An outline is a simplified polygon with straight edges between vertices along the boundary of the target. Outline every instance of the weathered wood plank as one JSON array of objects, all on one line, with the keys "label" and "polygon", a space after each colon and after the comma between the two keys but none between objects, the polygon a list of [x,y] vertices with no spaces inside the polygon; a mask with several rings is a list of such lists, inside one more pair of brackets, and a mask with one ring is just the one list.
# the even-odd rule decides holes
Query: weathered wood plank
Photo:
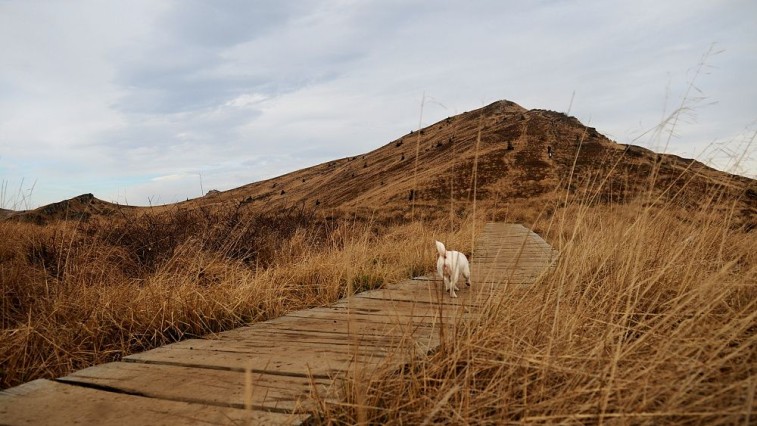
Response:
[{"label": "weathered wood plank", "polygon": [[96,425],[183,425],[216,424],[246,425],[253,424],[299,424],[308,416],[301,414],[291,414],[242,409],[151,398],[77,386],[40,379],[0,392],[0,423],[12,425],[64,425],[73,424]]},{"label": "weathered wood plank", "polygon": [[[282,345],[281,349],[264,351],[257,348],[245,348],[237,345],[228,350],[219,350],[220,344],[214,348],[204,347],[191,348],[168,346],[151,351],[130,356],[124,359],[130,363],[144,363],[174,365],[196,368],[219,369],[241,372],[247,369],[258,372],[295,377],[307,377],[311,375],[320,378],[328,378],[348,368],[355,362],[362,364],[375,364],[392,353],[387,350],[380,350],[375,346],[363,349],[357,341],[355,346],[323,347],[316,349],[313,345],[309,348],[296,345]],[[388,344],[387,348],[397,348]]]},{"label": "weathered wood plank", "polygon": [[286,376],[253,372],[249,374],[242,372],[202,368],[196,368],[174,365],[115,362],[84,369],[58,380],[67,383],[99,387],[161,400],[177,401],[221,407],[242,408],[250,406],[256,409],[273,410],[289,412],[306,412],[313,408],[312,394],[316,392],[324,399],[339,399],[340,384],[330,379]]}]

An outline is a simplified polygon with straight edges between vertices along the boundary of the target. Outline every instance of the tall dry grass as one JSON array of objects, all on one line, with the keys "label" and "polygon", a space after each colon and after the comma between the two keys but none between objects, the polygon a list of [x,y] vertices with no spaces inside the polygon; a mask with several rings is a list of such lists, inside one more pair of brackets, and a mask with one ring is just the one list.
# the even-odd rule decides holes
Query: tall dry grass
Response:
[{"label": "tall dry grass", "polygon": [[732,225],[728,212],[729,203],[715,196],[694,210],[680,207],[674,197],[651,203],[645,198],[625,204],[597,205],[587,201],[571,201],[536,225],[562,253],[557,268],[527,289],[513,290],[501,298],[490,300],[480,314],[458,324],[457,333],[429,357],[418,359],[399,370],[388,366],[357,386],[349,386],[345,403],[324,407],[319,419],[326,424],[352,424],[365,419],[374,424],[506,424],[510,423],[627,424],[753,424],[757,387],[757,234]]},{"label": "tall dry grass", "polygon": [[[0,387],[4,388],[38,378],[52,377],[188,337],[200,336],[279,316],[293,310],[327,304],[347,295],[428,271],[434,260],[429,244],[436,225],[419,223],[382,227],[370,221],[326,218],[300,211],[261,215],[233,209],[177,211],[86,222],[60,222],[44,226],[6,221],[0,222],[0,325]],[[454,240],[455,232],[448,232],[448,238]]]}]

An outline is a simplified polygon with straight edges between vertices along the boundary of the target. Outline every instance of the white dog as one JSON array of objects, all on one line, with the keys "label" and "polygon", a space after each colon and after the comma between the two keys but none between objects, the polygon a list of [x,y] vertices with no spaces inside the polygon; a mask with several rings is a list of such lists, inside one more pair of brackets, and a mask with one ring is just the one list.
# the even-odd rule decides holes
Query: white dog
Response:
[{"label": "white dog", "polygon": [[437,271],[439,275],[443,280],[445,285],[445,290],[449,292],[451,297],[456,298],[457,296],[456,291],[460,291],[456,284],[461,273],[465,277],[467,286],[470,286],[470,269],[468,260],[463,253],[456,251],[447,251],[443,243],[436,241],[436,247],[438,252],[437,267]]}]

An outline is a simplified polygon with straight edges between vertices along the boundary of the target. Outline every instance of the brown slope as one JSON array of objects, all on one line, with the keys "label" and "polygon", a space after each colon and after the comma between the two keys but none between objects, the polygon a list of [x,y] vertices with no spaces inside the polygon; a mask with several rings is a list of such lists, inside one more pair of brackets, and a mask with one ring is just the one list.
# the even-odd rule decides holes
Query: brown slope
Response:
[{"label": "brown slope", "polygon": [[42,225],[54,220],[74,220],[78,221],[87,220],[91,217],[96,216],[110,216],[119,212],[136,209],[134,207],[124,206],[107,202],[96,198],[93,194],[83,194],[70,199],[40,207],[36,209],[25,211],[15,212],[8,215],[7,219],[34,223]]},{"label": "brown slope", "polygon": [[[547,110],[528,110],[510,101],[499,101],[482,108],[445,119],[421,130],[407,134],[377,149],[362,155],[339,159],[223,192],[214,191],[201,198],[151,209],[157,211],[174,208],[233,206],[259,211],[268,211],[294,207],[371,215],[378,211],[384,217],[409,217],[414,206],[410,200],[411,190],[415,187],[415,212],[421,215],[435,215],[452,210],[461,213],[470,208],[473,197],[484,206],[502,206],[526,200],[552,201],[566,189],[580,196],[589,186],[590,202],[625,201],[642,194],[656,194],[668,199],[676,194],[676,202],[693,205],[715,195],[724,194],[730,199],[738,199],[735,211],[741,221],[754,222],[757,215],[757,184],[754,180],[717,171],[698,162],[666,154],[657,154],[645,148],[615,143],[573,117]],[[16,215],[38,223],[53,219],[85,219],[93,215],[110,215],[124,207],[98,200],[87,194],[72,199]],[[548,146],[553,148],[553,157],[548,156]],[[147,211],[145,207],[131,211]]]},{"label": "brown slope", "polygon": [[[340,159],[182,204],[188,206],[236,203],[258,210],[278,209],[296,206],[354,212],[391,214],[407,217],[411,210],[410,193],[416,180],[416,210],[422,214],[448,210],[452,200],[458,210],[469,208],[475,190],[478,203],[492,205],[549,196],[556,190],[569,188],[579,193],[589,185],[593,201],[624,201],[641,194],[649,194],[650,177],[654,175],[653,193],[668,199],[676,194],[677,202],[694,203],[723,192],[740,199],[739,212],[746,218],[757,213],[756,199],[747,195],[757,190],[755,181],[715,170],[695,161],[666,154],[658,154],[641,147],[617,144],[570,116],[547,110],[528,110],[510,101],[499,101],[485,107],[440,121],[417,132],[412,132],[364,155]],[[415,164],[416,145],[418,149],[417,176]],[[548,156],[548,146],[553,148],[553,157]],[[476,144],[479,127],[481,131],[480,143]]]}]

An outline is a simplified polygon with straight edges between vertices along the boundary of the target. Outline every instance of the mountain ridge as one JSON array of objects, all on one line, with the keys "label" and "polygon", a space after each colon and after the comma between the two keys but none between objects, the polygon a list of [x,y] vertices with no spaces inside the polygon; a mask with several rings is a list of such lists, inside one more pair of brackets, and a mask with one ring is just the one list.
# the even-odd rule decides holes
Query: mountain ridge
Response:
[{"label": "mountain ridge", "polygon": [[[407,218],[415,213],[432,214],[436,210],[459,210],[462,215],[474,198],[485,207],[525,199],[538,199],[561,189],[575,192],[583,185],[595,185],[599,200],[623,202],[650,189],[650,175],[659,191],[672,187],[677,194],[690,194],[687,199],[693,202],[719,187],[742,199],[744,214],[757,214],[754,198],[741,196],[757,189],[757,183],[752,179],[719,171],[697,161],[670,154],[660,154],[642,147],[616,143],[572,116],[544,109],[527,109],[511,101],[501,100],[478,109],[447,118],[399,137],[367,153],[330,161],[225,191],[211,191],[203,197],[152,208],[135,208],[157,210],[173,208],[189,209],[225,205],[268,211],[294,207],[369,214],[376,211]],[[73,218],[86,218],[90,214],[110,214],[122,207],[92,197],[95,201],[65,204],[70,214],[74,204],[84,209],[73,213]],[[42,207],[33,211],[34,222],[44,221],[45,216],[60,217],[45,211],[60,212],[60,202],[58,208]]]}]

